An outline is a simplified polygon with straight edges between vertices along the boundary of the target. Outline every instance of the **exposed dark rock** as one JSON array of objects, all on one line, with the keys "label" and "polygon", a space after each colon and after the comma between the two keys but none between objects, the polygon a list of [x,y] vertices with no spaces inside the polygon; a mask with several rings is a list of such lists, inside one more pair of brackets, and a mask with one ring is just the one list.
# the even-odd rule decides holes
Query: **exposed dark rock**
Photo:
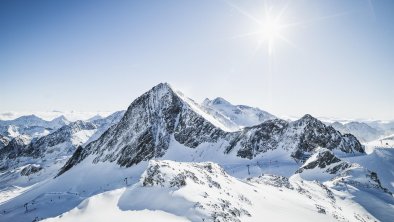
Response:
[{"label": "exposed dark rock", "polygon": [[335,174],[339,172],[344,169],[348,168],[351,164],[348,163],[343,161],[335,156],[330,150],[326,149],[323,149],[316,152],[315,156],[310,157],[315,159],[311,161],[310,161],[305,165],[296,171],[296,173],[301,173],[306,170],[311,169],[318,168],[325,169],[325,171],[331,174]]},{"label": "exposed dark rock", "polygon": [[8,138],[0,134],[0,149],[1,149],[8,145],[9,141],[10,142]]},{"label": "exposed dark rock", "polygon": [[42,168],[41,166],[37,165],[29,164],[31,165],[29,165],[22,169],[23,170],[19,173],[23,176],[28,176],[35,173],[36,173],[43,169]]}]

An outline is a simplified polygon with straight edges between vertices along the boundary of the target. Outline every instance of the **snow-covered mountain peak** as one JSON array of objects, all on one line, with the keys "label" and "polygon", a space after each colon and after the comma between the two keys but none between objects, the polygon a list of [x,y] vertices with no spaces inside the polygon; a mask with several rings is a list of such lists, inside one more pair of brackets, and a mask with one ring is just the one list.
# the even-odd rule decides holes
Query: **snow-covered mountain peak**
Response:
[{"label": "snow-covered mountain peak", "polygon": [[98,114],[92,117],[87,120],[89,122],[91,122],[104,118],[100,115]]},{"label": "snow-covered mountain peak", "polygon": [[218,97],[212,100],[210,100],[207,98],[203,101],[203,105],[225,105],[232,106],[232,104],[223,98],[222,97]]},{"label": "snow-covered mountain peak", "polygon": [[330,125],[342,133],[349,133],[355,136],[362,142],[367,142],[371,141],[376,140],[385,134],[385,131],[378,128],[375,128],[363,122],[358,122],[353,121],[343,124],[339,122],[335,122]]},{"label": "snow-covered mountain peak", "polygon": [[169,93],[174,93],[178,90],[173,89],[169,84],[165,82],[166,83],[160,83],[152,88],[147,93],[155,94],[159,96],[161,96],[165,95]]},{"label": "snow-covered mountain peak", "polygon": [[221,97],[218,97],[212,100],[206,99],[200,105],[211,115],[222,121],[226,125],[230,128],[236,128],[241,129],[244,127],[248,127],[256,125],[268,120],[275,119],[275,116],[265,111],[258,109],[260,108],[255,108],[244,105],[234,105],[229,102]]},{"label": "snow-covered mountain peak", "polygon": [[16,137],[11,140],[8,145],[13,146],[21,146],[29,144],[31,140],[31,138],[27,136],[21,135],[20,135]]},{"label": "snow-covered mountain peak", "polygon": [[214,119],[208,120],[210,116],[199,109],[198,104],[184,96],[174,92],[168,84],[159,84],[133,101],[127,110],[120,122],[112,127],[97,140],[87,145],[83,151],[70,159],[70,163],[75,164],[91,154],[95,156],[94,162],[116,161],[119,165],[129,167],[145,160],[163,156],[169,147],[172,135],[180,143],[188,147],[193,148],[205,142],[216,142],[225,132],[213,124]]},{"label": "snow-covered mountain peak", "polygon": [[307,125],[310,124],[325,124],[319,120],[311,115],[309,114],[305,114],[304,116],[299,119],[293,122],[296,124],[302,125],[303,124]]},{"label": "snow-covered mountain peak", "polygon": [[33,114],[32,115],[22,116],[17,118],[13,120],[3,121],[3,123],[8,125],[9,124],[17,125],[30,126],[46,126],[47,121],[44,120]]},{"label": "snow-covered mountain peak", "polygon": [[61,115],[57,117],[52,120],[54,122],[61,121],[65,122],[69,122],[67,118],[63,115]]},{"label": "snow-covered mountain peak", "polygon": [[64,115],[60,115],[62,116],[57,117],[50,121],[48,125],[52,128],[55,129],[59,128],[70,123],[70,122]]},{"label": "snow-covered mountain peak", "polygon": [[47,121],[35,115],[29,115],[25,116],[22,116],[15,119],[11,120],[0,121],[0,134],[11,138],[15,137],[19,135],[23,135],[28,136],[32,138],[38,138],[46,135],[52,132],[69,123],[70,123],[64,116],[60,116],[50,121]]}]

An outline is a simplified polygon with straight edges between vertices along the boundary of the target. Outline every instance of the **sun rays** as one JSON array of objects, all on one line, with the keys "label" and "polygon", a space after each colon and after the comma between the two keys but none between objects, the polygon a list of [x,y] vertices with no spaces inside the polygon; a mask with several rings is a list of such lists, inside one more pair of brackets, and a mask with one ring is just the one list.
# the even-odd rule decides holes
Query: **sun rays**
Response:
[{"label": "sun rays", "polygon": [[234,38],[242,38],[251,37],[255,39],[257,43],[254,51],[254,55],[264,47],[269,57],[273,57],[279,45],[284,45],[289,46],[295,49],[300,50],[299,46],[293,42],[289,36],[295,32],[299,31],[301,28],[323,20],[331,19],[338,17],[349,15],[352,12],[342,12],[313,18],[305,20],[300,20],[288,17],[290,5],[290,1],[287,1],[286,4],[272,4],[278,2],[270,1],[265,1],[262,9],[260,15],[255,15],[226,0],[224,1],[232,8],[255,24],[254,28],[249,32],[244,33],[234,36]]}]

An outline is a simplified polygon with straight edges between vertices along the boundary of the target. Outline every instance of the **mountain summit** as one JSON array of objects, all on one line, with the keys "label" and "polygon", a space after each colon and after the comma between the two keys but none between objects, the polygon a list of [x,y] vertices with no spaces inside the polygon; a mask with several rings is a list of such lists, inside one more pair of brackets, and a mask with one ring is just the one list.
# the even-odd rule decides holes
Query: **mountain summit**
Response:
[{"label": "mountain summit", "polygon": [[[268,120],[258,125],[232,132],[226,131],[221,128],[218,120],[207,112],[192,100],[187,98],[180,92],[174,91],[168,83],[161,83],[142,95],[132,102],[121,120],[107,131],[100,138],[75,152],[59,174],[63,173],[90,156],[94,163],[103,162],[114,162],[118,165],[128,167],[150,159],[163,157],[176,144],[183,146],[183,151],[192,151],[209,144],[214,147],[220,147],[217,152],[208,158],[198,157],[201,161],[212,160],[217,156],[235,156],[239,158],[253,159],[266,153],[279,150],[285,151],[287,158],[293,158],[297,161],[305,161],[317,147],[324,147],[344,153],[364,153],[363,148],[356,138],[349,135],[343,135],[309,115],[305,116],[297,121],[289,123],[283,120],[275,119]],[[215,103],[206,102],[205,104],[227,105],[231,104],[218,98]],[[205,153],[212,151],[204,148],[198,152]],[[243,110],[250,109],[245,106],[241,106]]]}]

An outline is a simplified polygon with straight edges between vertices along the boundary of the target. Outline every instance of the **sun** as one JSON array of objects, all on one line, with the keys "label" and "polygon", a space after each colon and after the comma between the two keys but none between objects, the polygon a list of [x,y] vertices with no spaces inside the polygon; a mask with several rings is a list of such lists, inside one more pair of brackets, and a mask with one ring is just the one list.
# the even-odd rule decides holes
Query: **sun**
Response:
[{"label": "sun", "polygon": [[268,55],[272,55],[276,41],[284,38],[284,34],[283,25],[280,21],[279,19],[272,18],[268,15],[264,21],[262,21],[260,37],[266,44],[268,48]]},{"label": "sun", "polygon": [[258,43],[255,51],[258,51],[263,45],[267,47],[267,51],[269,56],[273,56],[275,49],[276,45],[280,43],[280,42],[284,42],[290,45],[295,46],[286,36],[289,27],[294,25],[291,23],[287,22],[285,17],[286,11],[288,4],[278,10],[274,10],[274,7],[272,7],[265,5],[264,11],[259,16],[255,16],[242,9],[235,5],[229,3],[229,5],[235,9],[240,13],[251,20],[257,25],[255,29],[250,31],[252,32],[242,34],[236,37],[254,37]]}]

